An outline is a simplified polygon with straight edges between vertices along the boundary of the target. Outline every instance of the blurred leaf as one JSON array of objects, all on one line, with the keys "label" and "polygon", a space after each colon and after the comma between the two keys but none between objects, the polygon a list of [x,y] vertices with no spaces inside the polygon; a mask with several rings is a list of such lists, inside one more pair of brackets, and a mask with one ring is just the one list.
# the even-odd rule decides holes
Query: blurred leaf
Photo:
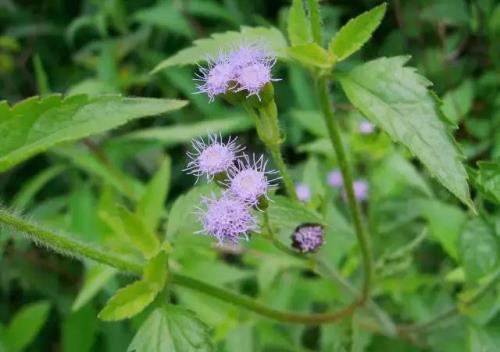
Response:
[{"label": "blurred leaf", "polygon": [[330,52],[334,55],[335,60],[342,61],[357,51],[371,38],[372,34],[380,24],[385,13],[387,5],[388,4],[384,3],[350,20],[339,30],[330,42],[329,47]]},{"label": "blurred leaf", "polygon": [[470,198],[466,173],[454,141],[446,126],[441,120],[439,108],[433,97],[427,88],[431,83],[411,69],[402,66],[408,61],[408,57],[393,57],[374,60],[357,67],[347,74],[340,77],[340,81],[345,92],[349,99],[362,113],[385,131],[395,140],[403,144],[414,154],[419,158],[428,169],[440,182],[445,187],[473,210],[474,206]]},{"label": "blurred leaf", "polygon": [[298,45],[288,48],[288,55],[293,59],[307,66],[311,66],[320,68],[327,69],[331,68],[333,64],[333,60],[327,51],[317,44],[315,43],[310,43],[306,44]]},{"label": "blurred leaf", "polygon": [[467,279],[472,282],[476,283],[485,276],[493,271],[497,267],[498,261],[498,255],[500,248],[498,241],[493,232],[492,228],[483,220],[479,218],[474,218],[467,222],[460,236],[459,243],[460,255]]},{"label": "blurred leaf", "polygon": [[33,340],[38,334],[47,320],[50,307],[49,303],[45,302],[37,302],[39,303],[30,304],[25,306],[17,313],[4,331],[5,345],[8,352],[16,352],[24,350]]},{"label": "blurred leaf", "polygon": [[129,352],[162,352],[166,351],[171,352],[204,352],[213,351],[212,343],[209,334],[208,327],[195,316],[192,312],[180,307],[172,305],[166,305],[168,306],[155,309],[143,323],[127,350]]},{"label": "blurred leaf", "polygon": [[62,351],[67,352],[92,352],[92,347],[97,337],[98,319],[97,321],[95,309],[89,305],[66,317],[62,325]]},{"label": "blurred leaf", "polygon": [[114,296],[110,299],[98,315],[99,319],[106,321],[115,321],[130,318],[141,312],[154,300],[158,293],[157,286],[145,281],[138,281],[118,290]]},{"label": "blurred leaf", "polygon": [[206,39],[198,39],[193,42],[194,45],[181,51],[158,64],[153,70],[152,74],[170,66],[180,65],[195,64],[208,58],[206,57],[215,57],[221,52],[233,49],[242,43],[262,42],[267,47],[272,50],[280,58],[286,58],[286,51],[287,45],[286,40],[278,29],[272,27],[268,28],[262,27],[246,27],[242,26],[240,32],[230,31],[222,33],[218,33],[212,34],[210,38]]},{"label": "blurred leaf", "polygon": [[290,8],[288,16],[287,25],[288,36],[290,41],[292,45],[299,45],[311,42],[312,40],[312,36],[308,20],[307,20],[302,0],[292,0],[292,4]]},{"label": "blurred leaf", "polygon": [[[318,137],[328,137],[327,131],[326,124],[321,114],[317,111],[291,110],[290,114],[292,118],[300,124],[303,129]],[[330,145],[332,143],[329,141]]]},{"label": "blurred leaf", "polygon": [[468,352],[494,352],[498,351],[498,346],[500,346],[500,331],[495,327],[484,327],[469,325]]},{"label": "blurred leaf", "polygon": [[83,284],[72,306],[72,311],[78,311],[85,305],[113,278],[116,273],[116,269],[110,267],[105,265],[95,265],[90,268],[86,271]]},{"label": "blurred leaf", "polygon": [[164,28],[173,33],[179,34],[189,38],[193,38],[193,32],[190,25],[184,16],[178,8],[176,3],[172,2],[158,2],[157,4],[151,7],[140,10],[131,16],[138,22],[142,24],[153,25]]},{"label": "blurred leaf", "polygon": [[223,5],[216,2],[212,2],[204,0],[191,0],[184,4],[183,4],[192,15],[199,17],[219,20],[222,19],[232,24],[237,25],[238,23],[237,19],[234,18],[231,13],[227,8],[228,7]]},{"label": "blurred leaf", "polygon": [[37,90],[39,95],[44,96],[50,94],[51,92],[49,85],[47,74],[40,57],[38,54],[33,57],[33,63],[35,74],[37,86]]},{"label": "blurred leaf", "polygon": [[158,170],[147,186],[143,195],[137,204],[136,211],[137,216],[141,218],[150,231],[155,232],[158,226],[164,208],[164,204],[167,197],[170,185],[171,169],[171,158],[166,154]]},{"label": "blurred leaf", "polygon": [[422,19],[438,23],[444,23],[458,25],[463,25],[469,23],[469,16],[466,2],[463,0],[442,0],[435,2],[431,2],[427,7],[422,10],[420,15]]},{"label": "blurred leaf", "polygon": [[129,239],[142,253],[146,258],[150,258],[155,255],[156,255],[160,247],[159,241],[154,231],[147,227],[147,226],[141,217],[131,212],[126,208],[120,205],[118,208],[119,219],[123,225],[122,227]]},{"label": "blurred leaf", "polygon": [[447,119],[454,124],[459,123],[469,112],[471,110],[474,97],[474,93],[473,86],[471,80],[467,80],[463,82],[456,88],[447,92],[443,97],[442,102],[442,110]]},{"label": "blurred leaf", "polygon": [[36,154],[41,152],[59,143],[76,140],[117,127],[133,119],[154,115],[182,108],[187,102],[176,100],[144,98],[126,98],[118,96],[103,96],[99,97],[75,96],[63,98],[59,96],[49,96],[45,98],[32,98],[22,101],[11,108],[6,102],[0,102],[0,134],[4,140],[0,146],[0,172],[8,169]]},{"label": "blurred leaf", "polygon": [[475,185],[482,194],[484,196],[488,199],[496,203],[500,203],[500,160],[493,161],[479,161],[477,164],[480,170],[476,171],[471,169],[472,179]]},{"label": "blurred leaf", "polygon": [[162,290],[167,280],[168,271],[167,270],[167,262],[168,258],[166,253],[164,251],[160,251],[157,255],[150,259],[146,264],[144,269],[143,280],[149,283],[149,284],[157,286],[157,291]]},{"label": "blurred leaf", "polygon": [[420,200],[416,203],[423,215],[428,220],[430,233],[435,239],[437,239],[449,256],[456,260],[458,259],[458,243],[459,237],[466,220],[466,215],[460,208],[437,201],[431,200]]},{"label": "blurred leaf", "polygon": [[124,139],[154,140],[159,142],[163,145],[171,146],[191,141],[194,138],[207,135],[207,133],[220,133],[224,134],[240,132],[250,129],[253,125],[253,121],[246,115],[239,115],[230,117],[199,122],[187,125],[182,125],[178,124],[166,127],[157,127],[149,129],[139,130],[123,136]]}]

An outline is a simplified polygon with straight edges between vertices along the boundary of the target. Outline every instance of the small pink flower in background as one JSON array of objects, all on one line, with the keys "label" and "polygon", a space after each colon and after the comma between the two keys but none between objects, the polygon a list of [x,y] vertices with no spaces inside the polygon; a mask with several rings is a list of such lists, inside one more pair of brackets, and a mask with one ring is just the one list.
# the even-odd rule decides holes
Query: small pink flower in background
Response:
[{"label": "small pink flower in background", "polygon": [[219,198],[214,196],[202,198],[201,202],[204,206],[197,209],[198,218],[203,228],[198,233],[210,235],[216,238],[219,244],[227,243],[238,244],[241,239],[248,240],[248,233],[258,230],[257,220],[251,213],[250,208],[242,201],[226,193]]},{"label": "small pink flower in background", "polygon": [[267,176],[275,174],[278,172],[273,170],[267,172],[266,168],[268,161],[263,158],[263,156],[257,159],[253,156],[251,161],[247,154],[244,157],[238,160],[236,164],[228,170],[229,180],[228,184],[229,192],[239,199],[251,205],[254,205],[258,203],[260,197],[265,196],[267,197],[268,188],[274,185],[271,183],[280,177],[269,180]]},{"label": "small pink flower in background", "polygon": [[322,225],[316,224],[304,224],[297,227],[297,228],[292,236],[292,246],[300,251],[304,253],[313,252],[320,248],[324,241],[324,229]]},{"label": "small pink flower in background", "polygon": [[308,185],[307,185],[303,183],[300,183],[296,185],[296,191],[298,199],[303,202],[308,202],[311,198],[311,191]]},{"label": "small pink flower in background", "polygon": [[343,184],[343,179],[340,170],[336,169],[335,169],[328,173],[327,180],[329,185],[333,187],[338,188],[342,186]]},{"label": "small pink flower in background", "polygon": [[370,134],[374,132],[375,128],[375,127],[371,122],[364,120],[365,121],[361,121],[358,126],[358,129],[361,134]]},{"label": "small pink flower in background", "polygon": [[369,188],[368,183],[364,180],[357,180],[353,182],[353,188],[356,199],[363,201],[367,199],[368,198],[368,194]]},{"label": "small pink flower in background", "polygon": [[192,144],[195,151],[193,153],[189,152],[187,154],[191,161],[189,162],[185,171],[197,177],[206,176],[208,180],[212,180],[216,174],[227,171],[234,163],[238,157],[238,155],[244,148],[236,144],[236,138],[232,139],[231,136],[226,143],[223,143],[221,135],[211,134],[206,143],[202,138],[192,141]]}]

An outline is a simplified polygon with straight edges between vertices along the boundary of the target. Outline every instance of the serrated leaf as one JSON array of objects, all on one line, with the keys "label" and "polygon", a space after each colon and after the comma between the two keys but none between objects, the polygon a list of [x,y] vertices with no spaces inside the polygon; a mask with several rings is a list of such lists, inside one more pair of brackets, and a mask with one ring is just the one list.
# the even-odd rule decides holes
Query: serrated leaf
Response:
[{"label": "serrated leaf", "polygon": [[431,173],[445,187],[458,198],[472,209],[474,209],[469,193],[466,173],[453,138],[441,118],[439,108],[434,98],[427,89],[432,84],[413,70],[404,66],[409,57],[393,57],[374,60],[357,67],[348,73],[339,77],[342,86],[348,98],[355,107],[368,118],[389,134],[392,138],[406,146],[414,155],[418,157]]},{"label": "serrated leaf", "polygon": [[182,108],[188,103],[179,100],[144,98],[127,98],[119,96],[105,96],[91,97],[83,95],[72,96],[64,98],[58,94],[40,99],[36,97],[27,99],[11,107],[4,101],[0,103],[0,133],[2,140],[0,147],[0,171],[3,171],[57,144],[75,140],[106,131],[124,124],[131,120],[146,116],[155,115]]},{"label": "serrated leaf", "polygon": [[4,331],[5,345],[8,352],[16,352],[24,350],[33,340],[39,332],[47,319],[50,308],[49,302],[40,302],[38,303],[30,304],[25,306],[17,313]]},{"label": "serrated leaf", "polygon": [[168,256],[164,251],[160,251],[157,255],[150,259],[146,264],[144,269],[143,280],[153,285],[157,286],[158,291],[162,289],[165,285],[167,278],[168,273],[167,268],[167,264]]},{"label": "serrated leaf", "polygon": [[467,222],[460,236],[459,245],[460,255],[467,279],[471,282],[476,283],[485,276],[493,271],[497,267],[498,259],[498,254],[500,249],[498,241],[493,232],[492,228],[483,220],[479,218],[474,218]]},{"label": "serrated leaf", "polygon": [[90,301],[104,286],[116,273],[116,269],[103,265],[96,265],[87,270],[85,274],[84,281],[82,286],[72,306],[72,311],[77,311]]},{"label": "serrated leaf", "polygon": [[160,247],[159,241],[155,233],[147,227],[142,218],[131,212],[123,206],[119,206],[117,209],[118,213],[123,225],[123,229],[130,240],[143,254],[146,258],[150,258],[157,253]]},{"label": "serrated leaf", "polygon": [[263,27],[248,27],[242,26],[240,32],[231,31],[212,34],[210,38],[200,39],[194,41],[193,46],[182,50],[176,54],[163,61],[153,69],[152,74],[170,66],[195,64],[205,60],[209,57],[216,57],[221,51],[225,51],[233,49],[244,43],[263,42],[268,48],[272,50],[277,57],[286,58],[286,51],[287,45],[286,40],[278,29],[271,27],[267,28]]},{"label": "serrated leaf", "polygon": [[289,56],[294,59],[307,66],[311,66],[320,68],[324,69],[328,69],[332,67],[333,63],[333,59],[325,49],[315,43],[309,43],[307,44],[297,45],[289,48],[288,51]]},{"label": "serrated leaf", "polygon": [[106,321],[116,321],[130,318],[141,312],[151,303],[152,303],[158,293],[157,287],[145,281],[137,281],[117,291],[115,295],[110,299],[98,315],[99,319]]},{"label": "serrated leaf", "polygon": [[166,351],[173,352],[208,352],[213,351],[213,346],[210,337],[208,327],[195,316],[192,312],[180,307],[172,305],[166,307],[158,308],[153,311],[142,325],[127,350],[129,352],[162,352]]},{"label": "serrated leaf", "polygon": [[287,22],[287,26],[288,36],[290,41],[292,45],[299,45],[311,42],[312,40],[312,36],[309,24],[307,19],[302,0],[293,0],[290,9],[288,16]]},{"label": "serrated leaf", "polygon": [[138,203],[136,209],[136,213],[143,221],[150,231],[154,232],[158,226],[159,221],[164,208],[164,204],[169,190],[171,173],[171,158],[166,154],[158,170],[146,187],[145,191]]},{"label": "serrated leaf", "polygon": [[372,34],[380,24],[386,10],[387,5],[384,3],[348,21],[336,34],[329,44],[329,49],[337,61],[340,61],[345,59],[358,50],[371,38]]}]

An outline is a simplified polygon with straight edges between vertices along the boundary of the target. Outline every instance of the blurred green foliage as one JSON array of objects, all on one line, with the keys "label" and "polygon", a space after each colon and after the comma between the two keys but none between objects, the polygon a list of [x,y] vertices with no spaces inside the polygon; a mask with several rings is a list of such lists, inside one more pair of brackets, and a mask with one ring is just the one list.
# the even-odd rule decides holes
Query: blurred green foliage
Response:
[{"label": "blurred green foliage", "polygon": [[[70,95],[87,94],[69,99],[96,101],[101,93],[188,100],[190,105],[160,118],[134,120],[115,131],[89,137],[81,135],[61,140],[85,139],[58,146],[0,174],[0,203],[24,212],[40,223],[67,231],[83,241],[108,244],[115,252],[129,254],[139,248],[147,255],[157,244],[128,230],[143,226],[136,219],[145,219],[141,234],[160,228],[175,244],[171,265],[187,275],[251,295],[275,307],[304,311],[322,311],[351,301],[336,285],[318,278],[292,257],[284,257],[256,237],[243,249],[214,248],[209,238],[192,235],[198,229],[189,216],[200,195],[210,192],[210,186],[191,187],[194,180],[182,173],[190,140],[211,130],[237,134],[251,152],[263,149],[243,111],[194,93],[193,66],[173,66],[150,73],[160,62],[189,63],[193,52],[174,57],[197,40],[241,27],[272,26],[287,34],[287,15],[292,2],[259,0],[144,0],[20,1],[4,0],[0,2],[0,98],[12,104],[34,95],[45,96],[54,92]],[[369,135],[359,134],[359,124],[364,118],[337,88],[334,92],[337,112],[356,178],[370,180],[370,199],[365,205],[376,261],[375,300],[398,322],[424,321],[453,306],[459,297],[470,295],[500,267],[500,6],[495,0],[389,0],[386,16],[370,42],[338,66],[343,72],[374,58],[411,54],[410,64],[433,83],[433,89],[442,100],[444,117],[456,128],[453,133],[465,157],[477,218],[454,198],[403,147],[392,144],[389,136],[378,130]],[[197,313],[196,320],[184,320],[193,313],[172,305],[169,309],[153,308],[128,321],[108,323],[97,320],[98,313],[115,290],[129,284],[132,279],[105,267],[88,262],[81,264],[35,246],[9,229],[0,229],[0,351],[113,351],[148,350],[157,337],[149,334],[161,325],[169,331],[179,326],[204,341],[209,333],[217,351],[488,351],[496,351],[500,345],[500,286],[490,291],[475,305],[459,307],[460,314],[414,342],[372,333],[369,319],[363,311],[337,324],[310,327],[275,323],[188,289],[176,288],[172,299]],[[328,171],[337,167],[308,71],[289,59],[278,64],[274,74],[283,80],[275,84],[281,126],[286,136],[285,156],[296,181],[310,185],[313,195],[307,209],[319,208],[328,221],[327,241],[320,254],[342,274],[359,283],[359,255],[347,210],[340,194],[325,183]],[[345,21],[381,3],[374,0],[321,2],[325,45]],[[271,221],[282,225],[279,237],[286,244],[295,225],[316,219],[303,206],[288,205],[277,196],[270,208]],[[146,105],[137,116],[122,116],[123,120],[165,112],[169,108]],[[116,201],[138,203],[134,213],[116,207]],[[163,204],[165,197],[169,217],[148,204]],[[9,144],[1,140],[0,166]],[[179,352],[190,341],[176,341]],[[208,333],[198,318],[212,328]],[[300,44],[303,37],[287,38]]]}]

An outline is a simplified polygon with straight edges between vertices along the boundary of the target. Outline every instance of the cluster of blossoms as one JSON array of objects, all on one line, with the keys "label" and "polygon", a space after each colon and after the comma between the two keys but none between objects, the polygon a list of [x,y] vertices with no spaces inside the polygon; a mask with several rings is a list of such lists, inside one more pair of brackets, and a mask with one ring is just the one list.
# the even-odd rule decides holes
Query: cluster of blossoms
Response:
[{"label": "cluster of blossoms", "polygon": [[324,229],[322,225],[318,224],[302,224],[296,228],[292,237],[292,246],[297,249],[301,252],[305,253],[314,251],[321,247],[324,242]]},{"label": "cluster of blossoms", "polygon": [[215,179],[226,188],[220,197],[213,195],[202,198],[202,207],[197,208],[197,214],[202,227],[201,233],[214,236],[220,244],[227,243],[237,244],[241,239],[247,239],[250,232],[258,230],[257,220],[252,213],[252,207],[257,207],[262,197],[266,197],[269,189],[277,178],[269,180],[268,176],[276,173],[276,171],[266,171],[267,161],[262,157],[256,158],[254,154],[251,158],[243,152],[244,148],[238,145],[235,139],[229,138],[227,142],[223,142],[221,135],[210,135],[207,142],[202,139],[193,141],[193,152],[187,154],[190,160],[185,171],[197,177],[206,177],[209,182]]},{"label": "cluster of blossoms", "polygon": [[[367,181],[362,179],[358,179],[353,182],[353,188],[356,199],[360,201],[366,201],[368,198],[368,193],[369,189]],[[340,170],[334,169],[328,173],[327,178],[327,184],[334,188],[339,189],[343,187],[343,179]],[[310,200],[312,195],[309,186],[303,183],[296,184],[296,190],[299,200],[306,202]],[[345,200],[346,197],[345,192],[342,188],[342,196]]]},{"label": "cluster of blossoms", "polygon": [[222,52],[215,58],[208,58],[208,63],[207,67],[200,67],[196,80],[201,83],[197,85],[198,93],[204,93],[208,95],[210,102],[214,101],[215,97],[219,95],[234,92],[246,91],[248,96],[256,95],[260,99],[259,93],[264,86],[268,83],[278,79],[272,79],[271,70],[276,61],[275,56],[261,43],[254,43],[240,46],[240,47],[227,53]]}]

